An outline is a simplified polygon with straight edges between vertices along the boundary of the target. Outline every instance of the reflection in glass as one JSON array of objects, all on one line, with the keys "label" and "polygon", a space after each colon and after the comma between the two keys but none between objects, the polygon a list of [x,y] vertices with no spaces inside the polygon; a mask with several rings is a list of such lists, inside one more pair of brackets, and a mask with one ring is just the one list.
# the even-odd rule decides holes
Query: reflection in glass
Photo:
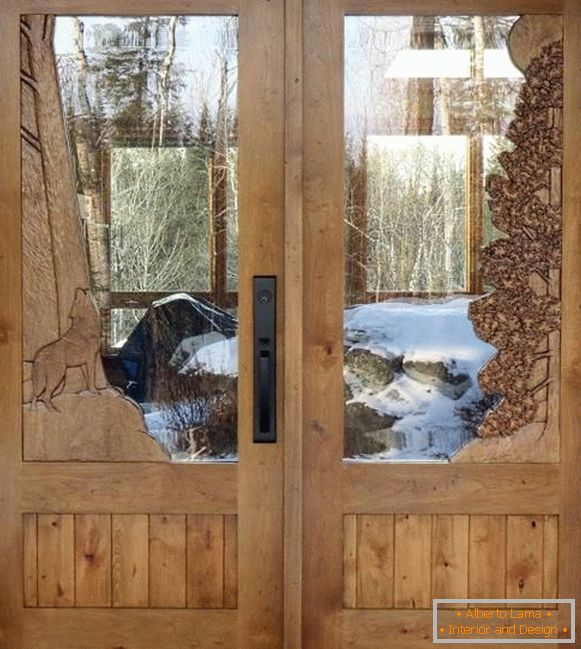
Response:
[{"label": "reflection in glass", "polygon": [[492,225],[484,191],[485,173],[500,172],[497,155],[506,144],[503,134],[509,123],[523,78],[511,62],[507,49],[507,37],[515,17],[354,16],[345,18],[345,243],[346,255],[345,366],[345,457],[393,460],[446,460],[471,439],[485,412],[496,403],[497,397],[484,397],[478,385],[477,372],[496,351],[476,337],[468,317],[468,304],[485,290],[479,271],[479,249],[500,234]]},{"label": "reflection in glass", "polygon": [[109,381],[141,404],[148,430],[176,460],[236,459],[237,309],[237,18],[226,16],[145,16],[141,17],[57,17],[54,42],[63,109],[76,177],[92,291],[101,312],[103,362]]}]

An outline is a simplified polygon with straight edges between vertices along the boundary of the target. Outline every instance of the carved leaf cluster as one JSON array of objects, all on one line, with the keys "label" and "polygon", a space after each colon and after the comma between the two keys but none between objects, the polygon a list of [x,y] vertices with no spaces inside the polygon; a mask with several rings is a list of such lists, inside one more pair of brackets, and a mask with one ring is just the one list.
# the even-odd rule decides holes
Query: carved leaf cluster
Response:
[{"label": "carved leaf cluster", "polygon": [[[515,111],[515,118],[507,130],[507,136],[515,145],[514,150],[502,152],[498,158],[507,176],[494,174],[487,177],[486,188],[489,195],[493,224],[508,237],[499,239],[484,248],[481,259],[481,271],[487,283],[495,287],[495,291],[471,303],[469,314],[478,336],[493,345],[499,352],[482,370],[478,378],[484,393],[503,395],[500,404],[487,414],[477,433],[483,437],[511,435],[534,419],[539,403],[535,396],[535,386],[531,386],[531,377],[536,362],[546,354],[543,350],[548,334],[560,327],[560,300],[549,295],[550,276],[561,267],[561,205],[551,203],[551,171],[562,167],[562,129],[560,119],[563,102],[563,50],[561,41],[544,47],[528,67]],[[544,291],[535,291],[533,277],[541,279],[546,287]]]}]

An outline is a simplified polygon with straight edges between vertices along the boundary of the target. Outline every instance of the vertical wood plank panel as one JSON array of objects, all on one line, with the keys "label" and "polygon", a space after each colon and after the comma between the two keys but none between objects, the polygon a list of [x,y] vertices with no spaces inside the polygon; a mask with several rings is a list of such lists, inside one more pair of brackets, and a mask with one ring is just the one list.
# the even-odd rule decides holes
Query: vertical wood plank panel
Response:
[{"label": "vertical wood plank panel", "polygon": [[184,608],[186,601],[186,519],[184,515],[151,515],[149,522],[149,574],[150,583],[149,600],[150,606],[157,607]]},{"label": "vertical wood plank panel", "polygon": [[148,569],[149,565],[148,556],[148,538],[149,528],[147,515],[135,514],[137,515],[113,515],[112,520],[112,556],[113,584],[112,589],[113,593],[112,602],[114,607],[148,607]]},{"label": "vertical wood plank panel", "polygon": [[466,598],[468,591],[468,557],[469,519],[468,515],[438,515],[433,517],[432,575],[432,598]]},{"label": "vertical wood plank panel", "polygon": [[224,532],[222,515],[189,515],[187,519],[187,604],[188,608],[221,608],[223,604],[224,564]]},{"label": "vertical wood plank panel", "polygon": [[236,609],[237,605],[238,577],[238,524],[236,515],[226,515],[224,518],[224,599],[223,604],[224,608]]},{"label": "vertical wood plank panel", "polygon": [[74,592],[74,517],[70,515],[47,515],[38,515],[38,602],[40,607],[69,607],[75,605]]},{"label": "vertical wood plank panel", "polygon": [[431,604],[431,546],[432,524],[431,515],[411,515],[405,514],[395,516],[395,587],[394,604],[396,608],[429,608]]},{"label": "vertical wood plank panel", "polygon": [[506,593],[508,598],[541,598],[543,583],[543,517],[515,516],[507,516],[507,576]]},{"label": "vertical wood plank panel", "polygon": [[[543,566],[543,598],[558,598],[558,587],[557,589],[558,577],[558,524],[559,520],[558,516],[545,515],[544,520]],[[553,604],[547,604],[546,608],[554,608]]]},{"label": "vertical wood plank panel", "polygon": [[349,609],[357,607],[357,515],[352,514],[344,515],[343,522],[343,592],[343,607]]},{"label": "vertical wood plank panel", "polygon": [[394,600],[394,518],[390,515],[362,515],[357,517],[357,607],[362,608],[392,608]]},{"label": "vertical wood plank panel", "polygon": [[505,598],[506,554],[506,516],[475,515],[470,517],[469,528],[469,577],[468,596],[475,599],[484,598]]},{"label": "vertical wood plank panel", "polygon": [[37,562],[37,545],[38,541],[37,534],[37,518],[36,514],[25,514],[23,518],[24,540],[24,605],[27,607],[36,607],[38,604],[38,585]]},{"label": "vertical wood plank panel", "polygon": [[84,514],[75,516],[75,557],[76,607],[111,607],[111,517],[107,515],[96,515]]}]

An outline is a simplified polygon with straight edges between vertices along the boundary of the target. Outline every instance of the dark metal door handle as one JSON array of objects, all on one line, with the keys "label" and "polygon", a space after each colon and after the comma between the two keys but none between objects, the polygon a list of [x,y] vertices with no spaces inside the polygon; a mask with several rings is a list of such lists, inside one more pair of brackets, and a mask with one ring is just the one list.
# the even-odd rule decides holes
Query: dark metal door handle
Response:
[{"label": "dark metal door handle", "polygon": [[254,297],[254,430],[253,439],[254,443],[272,443],[277,441],[276,424],[276,277],[270,276],[254,276]]}]

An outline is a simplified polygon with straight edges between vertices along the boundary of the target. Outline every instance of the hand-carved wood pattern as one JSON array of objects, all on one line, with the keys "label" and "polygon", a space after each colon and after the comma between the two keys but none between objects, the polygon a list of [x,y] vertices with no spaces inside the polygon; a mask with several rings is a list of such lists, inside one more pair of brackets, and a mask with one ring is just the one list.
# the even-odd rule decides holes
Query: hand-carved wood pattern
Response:
[{"label": "hand-carved wood pattern", "polygon": [[107,384],[99,353],[99,316],[89,292],[89,274],[70,152],[68,148],[62,111],[53,44],[54,16],[31,15],[21,18],[21,89],[23,275],[24,311],[23,336],[23,399],[24,403],[23,424],[24,460],[36,461],[84,460],[91,461],[167,461],[167,457],[154,440],[146,434],[143,414],[138,406]]},{"label": "hand-carved wood pattern", "polygon": [[470,316],[479,337],[495,346],[500,351],[480,372],[480,384],[485,393],[502,395],[501,403],[486,416],[478,431],[480,437],[508,436],[534,421],[540,408],[547,403],[550,381],[557,381],[547,373],[539,378],[538,365],[548,366],[547,357],[558,352],[549,337],[560,326],[561,204],[563,73],[563,42],[557,41],[543,47],[539,55],[532,59],[525,72],[525,81],[516,108],[516,116],[506,135],[515,145],[515,150],[503,152],[499,158],[507,176],[491,175],[487,178],[486,187],[491,199],[494,225],[509,237],[492,242],[482,251],[482,272],[487,282],[495,287],[495,291],[471,303]]}]

